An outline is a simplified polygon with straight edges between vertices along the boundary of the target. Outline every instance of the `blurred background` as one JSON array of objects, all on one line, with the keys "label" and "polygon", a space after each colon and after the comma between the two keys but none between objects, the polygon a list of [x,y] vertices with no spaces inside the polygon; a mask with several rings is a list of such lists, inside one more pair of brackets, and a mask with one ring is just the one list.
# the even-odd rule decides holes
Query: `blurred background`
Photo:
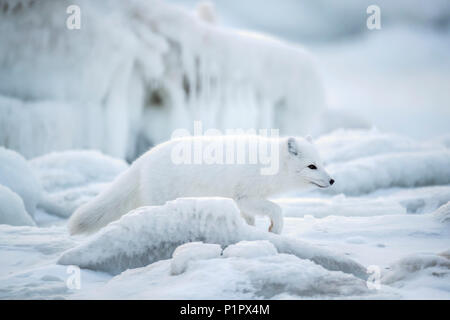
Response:
[{"label": "blurred background", "polygon": [[[94,3],[90,1],[0,0],[0,145],[13,149],[30,158],[56,150],[79,149],[95,149],[131,161],[155,144],[168,139],[175,128],[191,129],[194,120],[202,120],[205,128],[279,128],[282,134],[312,134],[316,136],[341,128],[376,128],[381,131],[400,133],[416,139],[442,137],[448,141],[450,112],[450,2],[446,0],[351,1],[253,0],[220,0],[201,2],[190,0],[135,0],[128,2],[111,0]],[[380,7],[381,30],[369,30],[366,25],[368,5]],[[70,30],[66,24],[71,15],[65,10],[74,3],[81,9],[81,28]]]}]

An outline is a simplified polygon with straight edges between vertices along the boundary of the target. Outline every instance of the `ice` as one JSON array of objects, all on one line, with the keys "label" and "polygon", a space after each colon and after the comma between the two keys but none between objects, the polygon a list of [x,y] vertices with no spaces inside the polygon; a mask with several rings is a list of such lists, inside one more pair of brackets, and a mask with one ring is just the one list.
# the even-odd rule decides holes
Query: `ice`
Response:
[{"label": "ice", "polygon": [[[369,292],[364,281],[351,275],[336,271],[329,271],[318,265],[308,260],[303,260],[293,255],[285,254],[258,255],[252,254],[247,257],[235,256],[193,261],[184,273],[171,277],[170,272],[172,261],[166,259],[143,268],[129,270],[115,277],[95,292],[90,292],[81,297],[93,298],[98,295],[112,299],[201,299],[206,297],[210,299],[267,299],[288,298],[322,298],[358,296],[367,296]],[[259,245],[250,245],[247,249],[253,248],[257,250]]]},{"label": "ice", "polygon": [[[54,2],[42,1],[23,4],[8,0],[9,8],[0,13],[0,36],[2,43],[0,50],[0,143],[29,157],[39,156],[52,151],[83,148],[98,149],[107,154],[132,160],[152,146],[169,138],[175,129],[184,128],[191,130],[194,119],[203,121],[205,128],[278,128],[292,134],[305,134],[317,124],[314,120],[325,107],[321,80],[316,71],[315,60],[302,48],[260,34],[234,30],[206,22],[190,12],[160,0],[124,2],[113,0],[104,5],[84,0],[75,1],[82,9],[83,16],[81,30],[68,30],[65,25],[67,2]],[[23,50],[23,43],[27,43],[28,50]]]},{"label": "ice", "polygon": [[64,265],[77,265],[83,268],[106,271],[112,274],[117,274],[127,269],[141,267],[162,259],[170,258],[176,247],[184,243],[196,241],[219,244],[223,247],[244,240],[268,240],[277,248],[278,252],[292,254],[304,259],[309,259],[330,270],[339,270],[366,278],[365,268],[359,264],[343,256],[336,255],[326,250],[314,247],[300,241],[269,233],[247,225],[240,216],[239,211],[233,200],[222,198],[181,198],[176,200],[168,202],[163,206],[145,207],[136,209],[125,215],[119,220],[111,223],[80,245],[64,253],[57,262]]},{"label": "ice", "polygon": [[5,224],[18,226],[23,225],[35,225],[33,220],[26,210],[23,202],[21,198],[7,187],[0,185],[0,224]]},{"label": "ice", "polygon": [[44,190],[39,206],[49,213],[64,217],[69,217],[74,211],[74,210],[94,197],[110,182],[120,173],[127,169],[128,165],[123,160],[113,158],[96,151],[74,151],[56,152],[35,158],[30,161],[30,165],[36,173],[40,180]]},{"label": "ice", "polygon": [[29,215],[33,216],[38,202],[41,196],[41,187],[34,173],[26,160],[18,153],[0,146],[0,184],[7,187],[22,198],[25,208]]},{"label": "ice", "polygon": [[207,244],[200,242],[191,242],[182,245],[176,248],[172,255],[173,258],[171,262],[171,275],[178,275],[185,272],[190,262],[194,261],[199,260],[211,259],[220,257],[222,250],[221,246],[217,244]]}]

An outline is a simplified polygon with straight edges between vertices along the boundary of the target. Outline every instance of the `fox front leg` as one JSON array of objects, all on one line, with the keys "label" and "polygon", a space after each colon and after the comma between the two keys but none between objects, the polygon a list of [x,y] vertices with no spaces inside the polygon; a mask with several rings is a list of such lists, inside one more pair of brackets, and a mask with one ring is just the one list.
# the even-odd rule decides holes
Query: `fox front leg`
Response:
[{"label": "fox front leg", "polygon": [[262,199],[251,199],[247,198],[245,199],[241,199],[236,201],[241,213],[249,225],[254,225],[254,216],[259,215],[264,215],[268,216],[271,222],[269,229],[269,231],[277,234],[281,233],[283,226],[283,220],[282,211],[280,207],[276,204],[268,200]]}]

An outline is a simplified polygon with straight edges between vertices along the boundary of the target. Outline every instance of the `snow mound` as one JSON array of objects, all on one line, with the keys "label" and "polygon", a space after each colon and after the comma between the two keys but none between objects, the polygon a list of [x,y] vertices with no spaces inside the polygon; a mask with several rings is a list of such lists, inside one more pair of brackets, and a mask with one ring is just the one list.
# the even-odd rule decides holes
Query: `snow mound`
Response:
[{"label": "snow mound", "polygon": [[[330,271],[308,260],[304,260],[290,254],[273,254],[249,257],[232,256],[193,261],[185,272],[176,276],[170,276],[171,260],[166,260],[157,262],[143,268],[129,270],[115,277],[96,291],[92,298],[99,295],[106,298],[115,299],[247,299],[307,298],[362,296],[369,294],[365,281],[350,275],[337,271]],[[261,241],[256,244],[251,244],[258,252],[261,247]]]},{"label": "snow mound", "polygon": [[113,158],[105,155],[97,151],[66,151],[64,152],[56,152],[32,159],[30,163],[40,180],[44,190],[43,196],[39,206],[49,213],[65,217],[70,216],[78,207],[87,202],[94,197],[111,181],[120,173],[129,167],[123,160]]},{"label": "snow mound", "polygon": [[0,146],[0,184],[7,187],[22,198],[26,211],[32,216],[33,216],[38,202],[41,196],[41,187],[34,173],[25,158],[16,152]]},{"label": "snow mound", "polygon": [[271,242],[264,240],[260,241],[241,241],[236,244],[231,245],[224,249],[223,254],[224,257],[231,257],[252,258],[266,256],[274,255],[278,253],[276,248]]},{"label": "snow mound", "polygon": [[25,208],[22,200],[16,193],[12,191],[7,187],[0,185],[0,224],[7,224],[17,226],[25,225],[27,226],[31,226],[35,225],[34,221],[27,212]]},{"label": "snow mound", "polygon": [[340,129],[320,137],[314,142],[321,152],[321,155],[325,163],[343,162],[376,155],[404,152],[412,152],[425,151],[438,148],[443,148],[445,145],[428,144],[415,141],[407,137],[391,133],[382,133],[375,129],[367,130],[352,130]]},{"label": "snow mound", "polygon": [[187,268],[189,263],[192,261],[216,258],[220,257],[222,250],[221,246],[217,244],[205,244],[201,242],[191,242],[182,245],[176,248],[173,254],[173,258],[171,262],[171,275],[177,275],[183,273]]},{"label": "snow mound", "polygon": [[450,258],[448,251],[441,254],[434,254],[428,253],[414,254],[406,257],[398,261],[391,266],[390,271],[383,275],[382,279],[382,283],[389,284],[411,280],[411,278],[426,277],[437,277],[442,279],[446,278],[450,281]]},{"label": "snow mound", "polygon": [[409,152],[386,154],[356,159],[347,162],[330,164],[327,169],[336,181],[335,185],[331,188],[329,192],[356,195],[372,192],[378,189],[393,187],[411,187],[433,185],[444,185],[450,183],[450,151],[444,150],[437,151]]},{"label": "snow mound", "polygon": [[436,218],[443,223],[449,223],[450,221],[450,201],[440,207],[433,213]]},{"label": "snow mound", "polygon": [[287,253],[295,255],[303,259],[309,259],[330,270],[338,270],[356,275],[365,279],[366,275],[365,268],[352,260],[312,246],[297,240],[288,238],[263,231],[245,224],[234,201],[230,199],[220,198],[181,198],[176,200],[168,202],[163,206],[142,207],[134,210],[125,215],[121,219],[110,224],[78,246],[63,253],[58,262],[64,265],[77,265],[83,268],[106,271],[115,275],[127,269],[145,266],[159,260],[170,258],[175,249],[182,244],[189,242],[201,241],[207,243],[219,244],[223,247],[245,240],[269,240],[280,253]]}]

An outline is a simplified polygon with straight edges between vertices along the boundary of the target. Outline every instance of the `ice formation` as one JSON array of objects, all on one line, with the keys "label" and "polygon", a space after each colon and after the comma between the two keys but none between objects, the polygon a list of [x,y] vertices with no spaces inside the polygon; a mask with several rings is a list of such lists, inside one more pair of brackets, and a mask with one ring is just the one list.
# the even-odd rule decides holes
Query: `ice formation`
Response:
[{"label": "ice formation", "polygon": [[365,268],[352,260],[315,247],[297,240],[269,233],[247,225],[240,216],[239,211],[233,200],[222,198],[181,198],[167,203],[163,206],[143,207],[132,211],[117,221],[111,223],[80,245],[64,253],[59,259],[59,263],[65,265],[77,265],[83,268],[106,271],[113,274],[117,274],[127,269],[145,266],[159,260],[170,258],[176,247],[187,242],[201,241],[207,243],[219,244],[223,247],[245,240],[269,240],[280,253],[292,254],[304,259],[309,259],[329,270],[338,270],[355,275],[362,278],[366,277]]},{"label": "ice formation", "polygon": [[[192,130],[193,120],[202,120],[205,128],[280,128],[282,132],[307,133],[314,123],[313,119],[323,108],[322,86],[312,57],[302,49],[262,35],[236,31],[203,21],[184,9],[159,0],[125,2],[117,0],[100,3],[85,0],[69,1],[20,1],[6,0],[7,8],[0,11],[0,112],[0,143],[28,157],[36,156],[57,150],[88,148],[98,149],[116,157],[133,159],[151,146],[169,138],[174,129],[181,128]],[[66,29],[66,7],[76,4],[82,11],[81,30]]]}]

